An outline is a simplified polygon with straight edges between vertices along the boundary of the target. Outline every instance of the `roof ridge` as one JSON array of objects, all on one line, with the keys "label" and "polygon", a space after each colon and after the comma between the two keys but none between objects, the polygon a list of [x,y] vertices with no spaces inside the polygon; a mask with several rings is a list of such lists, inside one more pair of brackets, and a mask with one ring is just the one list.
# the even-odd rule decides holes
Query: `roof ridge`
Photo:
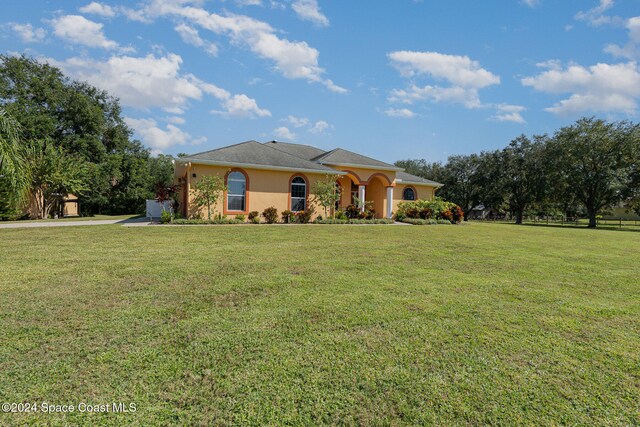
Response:
[{"label": "roof ridge", "polygon": [[330,155],[332,153],[333,153],[339,149],[341,148],[337,147],[320,155],[313,158],[310,160],[316,162],[323,157]]},{"label": "roof ridge", "polygon": [[211,150],[190,154],[185,157],[187,158],[192,157],[198,155],[215,152],[224,149],[241,145],[249,143],[256,143],[261,144],[257,141],[253,140],[249,140],[238,143],[237,143],[230,145],[221,147]]},{"label": "roof ridge", "polygon": [[388,165],[396,167],[395,166],[395,165],[370,157],[365,155],[348,150],[340,148],[338,149],[354,154],[364,157],[368,159],[383,163],[387,164]]},{"label": "roof ridge", "polygon": [[[268,145],[263,144],[259,144],[267,148],[277,151],[279,153],[286,154],[284,155],[289,156],[303,161],[307,163],[313,164],[317,164],[318,163],[311,161],[313,160],[306,159],[276,148]],[[327,166],[322,165],[318,165],[321,166],[325,167]]]},{"label": "roof ridge", "polygon": [[[300,156],[299,156],[277,148],[276,146],[272,145],[266,145],[269,144],[275,143],[277,144],[281,144],[296,145],[308,147],[317,149],[323,151],[325,150],[323,150],[313,146],[304,144],[298,144],[292,143],[280,142],[273,140],[275,141],[269,141],[262,144],[263,146],[271,148],[283,153],[287,154],[306,161],[309,162],[318,163],[313,160],[316,158],[308,159],[304,157]],[[320,156],[324,155],[326,152],[320,155]]]}]

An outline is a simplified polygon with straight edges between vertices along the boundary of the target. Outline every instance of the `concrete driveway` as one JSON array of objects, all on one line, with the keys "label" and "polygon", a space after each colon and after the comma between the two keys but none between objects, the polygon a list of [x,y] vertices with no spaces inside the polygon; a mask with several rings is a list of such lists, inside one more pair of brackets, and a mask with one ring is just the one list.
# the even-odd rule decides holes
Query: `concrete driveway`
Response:
[{"label": "concrete driveway", "polygon": [[29,220],[5,223],[0,222],[0,229],[13,228],[28,228],[51,227],[83,226],[118,224],[125,226],[145,226],[151,224],[148,218],[141,218],[105,220],[93,220],[71,221],[64,220],[58,221],[54,220],[48,221],[27,221]]}]

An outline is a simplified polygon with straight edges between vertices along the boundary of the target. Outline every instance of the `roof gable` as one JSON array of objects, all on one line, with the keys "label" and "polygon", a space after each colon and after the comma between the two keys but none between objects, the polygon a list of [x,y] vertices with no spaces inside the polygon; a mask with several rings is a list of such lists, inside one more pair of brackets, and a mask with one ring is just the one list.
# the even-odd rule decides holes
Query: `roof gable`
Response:
[{"label": "roof gable", "polygon": [[401,171],[402,169],[391,164],[387,163],[343,149],[337,148],[314,158],[312,160],[321,164],[336,165],[346,165],[372,169],[384,169]]}]

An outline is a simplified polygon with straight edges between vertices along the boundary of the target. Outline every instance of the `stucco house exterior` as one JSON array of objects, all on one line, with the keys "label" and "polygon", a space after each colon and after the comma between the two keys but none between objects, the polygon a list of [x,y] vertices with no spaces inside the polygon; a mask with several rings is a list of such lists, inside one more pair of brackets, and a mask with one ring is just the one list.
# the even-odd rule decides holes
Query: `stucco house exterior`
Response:
[{"label": "stucco house exterior", "polygon": [[339,148],[329,151],[306,145],[271,141],[264,143],[248,141],[176,159],[174,170],[176,182],[181,183],[180,210],[185,217],[205,215],[194,206],[192,188],[199,179],[206,175],[218,175],[224,179],[227,190],[214,211],[231,216],[256,211],[260,212],[269,207],[275,207],[279,212],[290,210],[294,212],[308,209],[312,198],[311,190],[317,181],[326,179],[327,175],[334,176],[341,195],[338,208],[343,208],[353,203],[354,197],[371,202],[377,218],[390,218],[400,202],[404,200],[429,199],[434,197],[436,190],[441,184],[405,172],[396,166]]}]

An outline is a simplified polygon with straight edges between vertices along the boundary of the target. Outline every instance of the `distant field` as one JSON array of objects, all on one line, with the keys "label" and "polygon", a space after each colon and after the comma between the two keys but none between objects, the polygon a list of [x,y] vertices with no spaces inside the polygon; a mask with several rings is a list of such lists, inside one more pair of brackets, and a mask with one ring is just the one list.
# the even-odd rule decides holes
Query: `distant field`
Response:
[{"label": "distant field", "polygon": [[457,226],[368,226],[136,227],[106,226],[0,230],[0,401],[60,404],[135,402],[136,413],[0,414],[0,425],[310,425],[315,424],[378,425],[550,425],[639,425],[640,419],[640,233],[570,228],[474,223]]}]

